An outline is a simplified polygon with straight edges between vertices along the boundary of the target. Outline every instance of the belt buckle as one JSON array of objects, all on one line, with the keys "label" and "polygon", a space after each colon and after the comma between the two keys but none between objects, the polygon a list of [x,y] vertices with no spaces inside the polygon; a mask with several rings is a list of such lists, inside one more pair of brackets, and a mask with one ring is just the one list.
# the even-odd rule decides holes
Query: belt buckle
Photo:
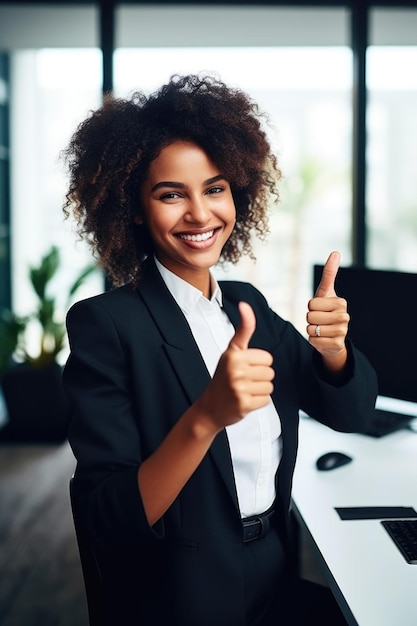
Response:
[{"label": "belt buckle", "polygon": [[261,538],[265,536],[268,532],[270,528],[270,519],[271,513],[268,515],[262,515],[255,519],[245,523],[243,523],[243,541],[244,543],[253,541]]},{"label": "belt buckle", "polygon": [[247,523],[243,525],[243,542],[248,542],[253,541],[261,537],[262,528],[260,518],[259,518]]}]

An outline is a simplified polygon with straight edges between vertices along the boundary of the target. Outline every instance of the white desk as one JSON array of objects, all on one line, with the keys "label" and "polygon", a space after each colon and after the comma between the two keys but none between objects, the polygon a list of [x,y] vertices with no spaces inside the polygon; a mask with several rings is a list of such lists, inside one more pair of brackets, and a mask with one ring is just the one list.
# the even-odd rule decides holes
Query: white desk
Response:
[{"label": "white desk", "polygon": [[[417,565],[408,564],[378,520],[366,520],[342,521],[333,507],[340,506],[413,506],[417,511],[417,433],[402,431],[377,439],[361,435],[337,433],[304,416],[300,420],[300,443],[293,488],[293,499],[296,517],[305,527],[323,566],[323,572],[349,624],[353,626],[417,626]],[[314,465],[320,454],[337,449],[348,454],[354,459],[348,465],[328,471],[318,471]]]}]

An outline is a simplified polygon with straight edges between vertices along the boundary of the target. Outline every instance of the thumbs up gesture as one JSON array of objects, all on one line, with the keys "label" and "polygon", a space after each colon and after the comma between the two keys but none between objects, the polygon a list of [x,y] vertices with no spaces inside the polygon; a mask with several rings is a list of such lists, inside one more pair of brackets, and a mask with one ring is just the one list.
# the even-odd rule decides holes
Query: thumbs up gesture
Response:
[{"label": "thumbs up gesture", "polygon": [[240,323],[225,352],[222,354],[212,380],[198,401],[200,410],[211,423],[215,430],[219,430],[240,420],[249,412],[268,404],[273,387],[274,372],[272,368],[272,355],[266,351],[248,347],[256,326],[256,319],[252,308],[248,303],[242,302],[239,305]]},{"label": "thumbs up gesture", "polygon": [[337,296],[334,285],[336,276],[340,263],[340,252],[331,252],[324,266],[321,279],[314,296],[308,303],[307,325],[307,333],[309,337],[309,342],[321,353],[325,366],[334,373],[340,372],[346,363],[347,355],[345,340],[348,328],[349,318],[346,300]]}]

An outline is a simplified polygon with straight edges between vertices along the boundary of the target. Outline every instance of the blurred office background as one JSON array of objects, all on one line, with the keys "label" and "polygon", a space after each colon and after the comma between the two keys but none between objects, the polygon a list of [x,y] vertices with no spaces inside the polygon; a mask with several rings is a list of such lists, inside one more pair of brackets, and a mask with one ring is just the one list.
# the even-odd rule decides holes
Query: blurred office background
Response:
[{"label": "blurred office background", "polygon": [[[58,286],[64,293],[73,273],[91,260],[88,250],[76,240],[71,224],[63,221],[62,206],[66,188],[65,172],[58,156],[75,128],[101,100],[103,92],[112,88],[117,95],[127,96],[137,89],[150,92],[174,73],[209,71],[250,93],[270,115],[269,132],[284,174],[279,205],[271,207],[269,238],[256,244],[257,261],[243,260],[238,266],[216,271],[219,277],[247,279],[262,290],[273,308],[304,332],[306,306],[312,291],[312,265],[324,263],[330,250],[339,249],[344,264],[417,273],[417,0],[369,2],[365,0],[284,2],[273,0],[261,2],[121,2],[103,1],[0,2],[0,303],[25,316],[34,305],[27,272],[52,245],[58,245],[63,262]],[[0,622],[5,626],[54,625],[83,626],[87,624],[79,568],[69,516],[67,482],[75,464],[66,443],[55,446],[0,446]],[[78,297],[96,293],[104,289],[104,278],[96,273],[85,283]],[[65,295],[57,315],[65,316]],[[66,350],[59,357],[65,362]]]}]

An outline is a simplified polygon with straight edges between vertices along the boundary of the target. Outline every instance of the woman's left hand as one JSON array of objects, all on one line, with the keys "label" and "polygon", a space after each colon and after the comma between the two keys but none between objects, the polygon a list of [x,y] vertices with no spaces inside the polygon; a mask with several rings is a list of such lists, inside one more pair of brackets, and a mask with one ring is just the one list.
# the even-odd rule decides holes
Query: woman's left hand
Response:
[{"label": "woman's left hand", "polygon": [[346,300],[337,296],[334,286],[336,276],[340,263],[340,252],[332,252],[329,256],[323,269],[322,276],[314,296],[308,303],[307,323],[308,322],[307,330],[309,341],[322,356],[324,364],[329,371],[337,373],[343,369],[347,360],[347,353],[345,341],[348,329],[349,317]]}]

